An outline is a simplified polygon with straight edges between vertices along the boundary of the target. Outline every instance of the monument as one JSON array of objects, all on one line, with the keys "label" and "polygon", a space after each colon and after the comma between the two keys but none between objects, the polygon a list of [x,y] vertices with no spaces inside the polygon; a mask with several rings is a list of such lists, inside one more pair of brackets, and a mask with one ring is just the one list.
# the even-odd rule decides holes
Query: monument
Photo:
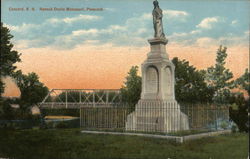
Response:
[{"label": "monument", "polygon": [[174,71],[175,67],[173,63],[169,59],[168,55],[166,51],[166,45],[168,41],[165,36],[163,28],[162,19],[163,16],[157,0],[153,1],[154,7],[152,14],[153,15],[154,37],[155,38],[147,40],[150,44],[151,50],[147,55],[147,59],[143,62],[142,67],[142,88],[141,97],[136,106],[134,112],[130,113],[127,117],[126,126],[126,130],[131,131],[144,131],[167,132],[185,130],[189,130],[188,118],[185,114],[181,112],[180,107],[175,98],[175,93],[174,89],[175,79]]}]

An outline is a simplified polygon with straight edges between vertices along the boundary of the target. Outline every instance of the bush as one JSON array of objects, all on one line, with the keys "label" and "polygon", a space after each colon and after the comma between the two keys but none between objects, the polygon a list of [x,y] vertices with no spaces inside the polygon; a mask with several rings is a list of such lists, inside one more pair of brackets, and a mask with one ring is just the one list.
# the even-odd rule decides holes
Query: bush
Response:
[{"label": "bush", "polygon": [[12,130],[17,129],[30,129],[34,127],[38,127],[40,123],[40,120],[0,120],[0,129],[14,129]]},{"label": "bush", "polygon": [[66,116],[64,115],[69,116],[74,116],[78,117],[80,116],[80,112],[79,110],[81,109],[41,109],[41,112],[43,116],[48,116],[52,115],[51,116],[55,115],[59,115]]},{"label": "bush", "polygon": [[236,123],[238,127],[240,132],[248,132],[249,127],[248,118],[248,110],[249,98],[248,101],[245,101],[244,97],[241,93],[241,95],[236,95],[232,97],[231,96],[231,101],[232,105],[229,108],[229,116],[232,121]]},{"label": "bush", "polygon": [[233,126],[232,124],[231,130],[234,134],[235,133],[239,131],[239,130],[236,124],[234,124]]},{"label": "bush", "polygon": [[56,124],[56,128],[69,128],[69,126],[66,122],[62,121],[63,122],[58,122],[60,123]]},{"label": "bush", "polygon": [[9,120],[14,118],[15,114],[14,116],[14,111],[10,104],[8,100],[4,100],[3,103],[3,104],[0,108],[0,119],[5,119]]},{"label": "bush", "polygon": [[222,121],[220,125],[221,128],[225,130],[226,129],[228,128],[229,124],[227,122],[223,121]]}]

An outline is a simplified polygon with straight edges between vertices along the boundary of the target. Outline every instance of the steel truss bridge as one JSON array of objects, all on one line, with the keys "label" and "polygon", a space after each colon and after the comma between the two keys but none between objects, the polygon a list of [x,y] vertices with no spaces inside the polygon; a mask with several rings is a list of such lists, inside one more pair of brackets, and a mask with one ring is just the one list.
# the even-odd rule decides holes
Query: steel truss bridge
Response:
[{"label": "steel truss bridge", "polygon": [[46,96],[40,104],[39,102],[39,107],[42,109],[71,109],[83,107],[97,107],[106,106],[104,107],[117,105],[122,102],[121,101],[121,94],[119,89],[53,89],[49,91],[49,92]]}]

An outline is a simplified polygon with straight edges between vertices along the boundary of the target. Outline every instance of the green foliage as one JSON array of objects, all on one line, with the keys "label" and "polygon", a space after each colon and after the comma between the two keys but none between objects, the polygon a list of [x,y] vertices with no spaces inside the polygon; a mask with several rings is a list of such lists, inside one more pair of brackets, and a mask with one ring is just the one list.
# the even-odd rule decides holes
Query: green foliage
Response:
[{"label": "green foliage", "polygon": [[13,109],[8,101],[9,100],[5,100],[4,99],[3,104],[0,108],[0,119],[8,119],[6,120],[10,119],[13,119],[14,115],[14,113]]},{"label": "green foliage", "polygon": [[20,55],[17,51],[13,50],[13,44],[9,41],[14,37],[10,34],[10,30],[6,27],[4,27],[2,21],[1,23],[1,42],[0,46],[1,54],[1,63],[0,61],[1,76],[6,76],[11,74],[16,68],[17,67],[13,65],[17,62],[20,62]]},{"label": "green foliage", "polygon": [[[207,103],[212,101],[213,93],[213,89],[208,88],[206,83],[205,80],[205,76],[204,72],[197,70],[194,66],[190,66],[188,61],[184,60],[180,61],[176,56],[172,61],[174,63],[175,67],[175,76],[176,80],[175,89],[176,99],[181,102],[196,103]],[[122,97],[123,102],[127,102],[133,105],[133,106],[137,103],[140,98],[141,88],[141,77],[137,75],[138,70],[138,66],[133,66],[128,73],[128,76],[126,77],[125,86],[121,89]]]},{"label": "green foliage", "polygon": [[124,85],[121,89],[122,101],[126,103],[127,103],[133,107],[135,106],[140,98],[141,90],[141,78],[138,74],[138,66],[132,66],[126,78],[126,82],[125,80]]},{"label": "green foliage", "polygon": [[36,120],[41,117],[40,116],[32,115],[30,110],[29,109],[23,110],[25,109],[20,109],[11,107],[11,104],[14,104],[19,103],[19,99],[14,99],[6,98],[3,100],[3,104],[0,108],[0,120],[25,120],[27,119],[32,120]]},{"label": "green foliage", "polygon": [[12,104],[17,102],[17,99],[5,98],[3,98],[2,103],[0,107],[0,119],[6,119],[4,120],[8,119],[7,120],[15,119],[16,117],[16,111],[15,109],[11,107],[11,103]]},{"label": "green foliage", "polygon": [[[13,50],[13,44],[9,41],[14,37],[10,34],[10,30],[6,27],[4,27],[2,21],[1,24],[1,35],[0,48],[1,52],[0,57],[0,94],[0,99],[2,94],[4,91],[4,84],[2,80],[2,77],[11,75],[11,74],[16,68],[17,67],[13,65],[17,62],[19,62],[21,61],[19,57],[20,57],[20,55],[17,51]],[[2,106],[2,100],[1,98],[0,100],[1,104]]]},{"label": "green foliage", "polygon": [[79,109],[43,109],[41,110],[44,116],[73,116],[78,117],[80,116],[80,112]]},{"label": "green foliage", "polygon": [[33,118],[23,120],[17,119],[19,120],[0,120],[0,129],[9,129],[13,130],[22,129],[31,129],[36,127],[37,128],[38,128],[40,123],[40,119],[38,118],[33,117]]},{"label": "green foliage", "polygon": [[196,103],[206,103],[211,102],[213,93],[213,90],[208,88],[207,85],[204,80],[205,77],[203,72],[198,70],[193,66],[192,65],[190,66],[188,61],[184,60],[181,61],[176,57],[172,59],[172,61],[175,66],[175,81],[176,79],[175,88],[175,93],[177,101],[181,102]]},{"label": "green foliage", "polygon": [[220,127],[225,130],[227,129],[229,124],[227,123],[229,122],[223,121],[220,123]]},{"label": "green foliage", "polygon": [[5,84],[4,83],[2,80],[1,76],[0,78],[0,105],[2,105],[2,99],[1,101],[2,95],[1,97],[2,93],[4,93]]},{"label": "green foliage", "polygon": [[229,114],[230,120],[231,120],[235,123],[236,123],[238,128],[240,132],[248,132],[249,130],[248,114],[249,108],[249,99],[247,100],[245,100],[243,93],[231,93],[231,94],[228,100],[231,105],[230,104],[229,110]]},{"label": "green foliage", "polygon": [[13,104],[13,101],[10,101],[10,99],[6,99],[3,101],[3,105],[0,108],[0,120],[28,120],[26,119],[31,120],[39,120],[40,118],[40,116],[36,115],[32,115],[30,111],[31,110],[25,110],[11,107],[11,104]]},{"label": "green foliage", "polygon": [[19,88],[21,93],[20,100],[20,108],[24,110],[25,110],[38,103],[41,102],[48,93],[48,89],[44,84],[39,81],[39,78],[37,74],[33,72],[32,73],[28,73],[28,75],[22,74],[22,72],[20,70],[14,73],[13,74],[16,83]]},{"label": "green foliage", "polygon": [[247,102],[242,94],[231,94],[229,101],[231,105],[229,108],[229,116],[232,121],[238,125],[239,131],[244,132],[248,132],[249,130],[248,114],[249,104],[249,98]]},{"label": "green foliage", "polygon": [[61,128],[68,128],[69,126],[66,122],[62,121],[60,122],[58,122],[55,127],[60,129]]},{"label": "green foliage", "polygon": [[227,49],[225,46],[222,50],[222,46],[220,46],[217,52],[216,64],[213,66],[209,67],[206,71],[206,81],[208,84],[209,89],[215,90],[214,91],[213,102],[218,103],[228,103],[228,100],[227,100],[230,95],[230,91],[233,87],[234,89],[234,81],[232,80],[233,76],[233,74],[230,70],[225,67],[225,62],[227,55],[226,51]]},{"label": "green foliage", "polygon": [[235,85],[241,89],[246,90],[249,96],[250,96],[250,80],[249,82],[250,78],[250,74],[248,69],[246,69],[244,74],[235,81]]},{"label": "green foliage", "polygon": [[231,129],[232,133],[235,133],[239,131],[237,125],[235,124],[233,124]]}]

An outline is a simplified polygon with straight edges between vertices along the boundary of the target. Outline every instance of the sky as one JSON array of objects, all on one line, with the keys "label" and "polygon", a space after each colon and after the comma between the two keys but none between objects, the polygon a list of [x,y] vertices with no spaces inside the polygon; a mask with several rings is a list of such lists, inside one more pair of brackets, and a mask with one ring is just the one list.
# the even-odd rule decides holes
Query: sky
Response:
[{"label": "sky", "polygon": [[[22,62],[17,64],[18,69],[21,69],[24,73],[35,72],[39,75],[40,81],[50,88],[81,89],[118,89],[122,86],[128,71],[132,66],[136,65],[140,66],[145,59],[150,49],[147,39],[153,38],[154,31],[152,21],[153,0],[70,0],[3,0],[1,17],[4,25],[10,29],[10,33],[15,37],[12,40],[15,50],[22,53],[21,58]],[[169,42],[166,48],[170,58],[176,57],[187,60],[198,69],[204,69],[215,64],[216,52],[220,45],[226,46],[228,55],[226,63],[226,67],[233,71],[235,78],[239,77],[249,65],[249,28],[250,2],[246,0],[235,1],[231,0],[220,1],[194,0],[180,0],[176,1],[172,0],[158,0],[160,7],[163,11],[163,25],[165,34]],[[7,87],[4,94],[6,96],[18,96],[19,92],[14,83],[10,78],[6,78],[5,81]],[[83,9],[80,11],[67,11],[66,8],[72,8]],[[23,8],[23,10],[17,10],[17,8]]]}]

